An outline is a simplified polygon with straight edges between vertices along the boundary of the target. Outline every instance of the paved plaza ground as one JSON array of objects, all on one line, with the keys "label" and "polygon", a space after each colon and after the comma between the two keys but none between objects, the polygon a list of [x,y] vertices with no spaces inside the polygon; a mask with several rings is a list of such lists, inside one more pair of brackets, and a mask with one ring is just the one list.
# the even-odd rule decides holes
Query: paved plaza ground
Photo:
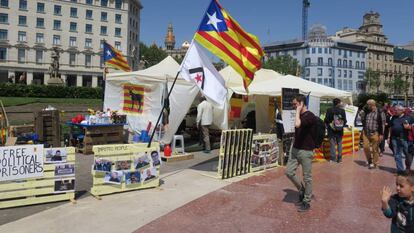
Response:
[{"label": "paved plaza ground", "polygon": [[[395,163],[390,154],[385,154],[381,159],[381,166],[375,170],[369,170],[365,165],[363,153],[359,151],[354,158],[350,156],[346,157],[343,164],[315,163],[313,168],[314,194],[311,210],[305,213],[297,213],[295,205],[297,193],[293,186],[284,175],[284,168],[278,168],[255,174],[228,180],[213,179],[216,162],[215,155],[196,154],[196,159],[186,164],[170,164],[165,166],[160,188],[104,196],[100,201],[88,195],[78,200],[77,204],[63,203],[5,224],[0,227],[0,232],[137,232],[141,233],[162,232],[261,232],[313,232],[324,233],[341,232],[382,233],[389,232],[390,221],[383,216],[380,210],[380,196],[379,192],[383,185],[389,185],[395,189]],[[5,217],[5,212],[11,213],[26,208],[30,209],[36,207],[22,207],[0,211],[0,216]]]}]

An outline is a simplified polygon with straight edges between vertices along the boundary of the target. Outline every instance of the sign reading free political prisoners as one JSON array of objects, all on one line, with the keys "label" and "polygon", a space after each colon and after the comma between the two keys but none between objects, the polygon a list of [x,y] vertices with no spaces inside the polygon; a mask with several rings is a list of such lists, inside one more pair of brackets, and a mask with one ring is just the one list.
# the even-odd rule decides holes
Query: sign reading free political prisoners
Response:
[{"label": "sign reading free political prisoners", "polygon": [[0,147],[0,182],[5,181],[23,179],[43,176],[43,145],[21,145],[23,146],[18,146]]}]

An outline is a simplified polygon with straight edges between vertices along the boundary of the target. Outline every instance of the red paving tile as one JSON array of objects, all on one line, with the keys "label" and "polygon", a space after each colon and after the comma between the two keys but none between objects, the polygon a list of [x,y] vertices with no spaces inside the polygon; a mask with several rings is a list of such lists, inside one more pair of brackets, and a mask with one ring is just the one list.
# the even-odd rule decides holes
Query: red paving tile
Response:
[{"label": "red paving tile", "polygon": [[240,232],[284,232],[307,233],[311,232],[326,233],[340,232],[353,233],[375,233],[390,232],[390,221],[383,216],[380,210],[380,190],[385,184],[395,188],[395,177],[393,173],[395,165],[393,158],[387,154],[382,157],[380,169],[370,170],[365,166],[364,155],[360,152],[353,161],[352,157],[344,158],[344,164],[315,163],[313,169],[313,183],[314,197],[311,203],[311,210],[305,213],[297,213],[295,205],[298,195],[293,186],[284,174],[284,168],[269,171],[259,176],[252,177],[225,187],[195,200],[144,226],[136,231],[136,233],[157,233],[164,232],[173,233],[196,232],[221,232],[225,233]]}]

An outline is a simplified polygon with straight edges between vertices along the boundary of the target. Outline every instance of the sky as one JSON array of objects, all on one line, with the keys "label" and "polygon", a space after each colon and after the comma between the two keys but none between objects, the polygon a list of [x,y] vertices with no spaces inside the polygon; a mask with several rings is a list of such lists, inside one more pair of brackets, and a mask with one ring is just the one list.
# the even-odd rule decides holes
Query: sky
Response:
[{"label": "sky", "polygon": [[[372,10],[380,13],[384,32],[391,44],[398,45],[405,45],[414,40],[414,0],[310,0],[310,4],[308,22],[309,28],[315,24],[322,24],[326,26],[329,35],[334,35],[336,31],[345,27],[358,28],[362,25],[363,15],[367,12]],[[262,45],[271,42],[301,38],[302,18],[302,0],[219,0],[224,9],[247,31],[257,36]],[[172,22],[176,39],[176,47],[180,46],[185,40],[190,41],[199,25],[211,0],[141,0],[143,7],[141,14],[141,41],[148,45],[155,43],[159,46],[164,47],[164,39],[167,32],[168,24]]]}]

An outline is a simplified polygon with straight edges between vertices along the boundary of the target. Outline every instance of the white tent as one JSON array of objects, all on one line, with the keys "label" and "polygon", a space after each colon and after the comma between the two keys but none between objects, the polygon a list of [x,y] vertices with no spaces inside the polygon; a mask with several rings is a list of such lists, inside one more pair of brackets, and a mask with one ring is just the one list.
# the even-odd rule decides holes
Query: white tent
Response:
[{"label": "white tent", "polygon": [[[161,62],[153,66],[143,70],[130,72],[107,74],[106,80],[104,106],[105,109],[117,110],[123,113],[127,114],[127,119],[130,130],[138,132],[145,129],[150,121],[154,127],[162,108],[163,96],[167,93],[166,86],[170,90],[176,75],[179,70],[179,64],[171,57],[169,56]],[[170,103],[169,125],[162,140],[164,143],[169,143],[187,113],[199,91],[198,87],[194,84],[186,81],[179,75],[169,99]],[[141,113],[132,113],[125,108],[125,101],[128,97],[128,93],[125,88],[130,86],[135,85],[134,87],[139,88],[143,96],[143,108]],[[222,111],[215,113],[214,122],[216,126],[223,129],[227,129],[227,121],[222,120],[227,117],[227,113]]]}]

